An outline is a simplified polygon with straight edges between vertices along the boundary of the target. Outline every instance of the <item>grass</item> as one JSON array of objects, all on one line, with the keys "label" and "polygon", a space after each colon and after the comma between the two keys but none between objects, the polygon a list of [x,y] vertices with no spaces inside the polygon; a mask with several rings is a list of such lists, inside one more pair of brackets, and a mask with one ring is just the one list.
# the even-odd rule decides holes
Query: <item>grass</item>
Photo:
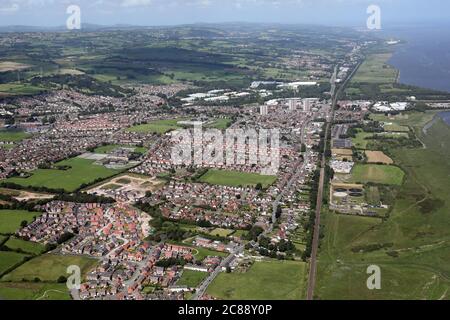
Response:
[{"label": "grass", "polygon": [[305,298],[306,276],[307,271],[306,264],[301,262],[270,260],[272,261],[256,262],[246,273],[222,273],[212,282],[207,291],[208,294],[220,299],[229,300],[300,300]]},{"label": "grass", "polygon": [[109,169],[103,166],[93,164],[96,161],[78,158],[73,158],[56,163],[57,166],[68,166],[71,168],[67,170],[43,169],[38,169],[32,172],[32,176],[27,178],[14,177],[6,180],[7,182],[11,182],[26,187],[45,187],[51,189],[63,189],[69,192],[72,192],[78,189],[83,184],[93,183],[97,179],[105,179],[121,172],[120,170]]},{"label": "grass", "polygon": [[97,262],[97,260],[90,258],[78,256],[66,256],[50,254],[45,254],[32,259],[3,277],[1,281],[8,281],[17,282],[25,279],[32,282],[35,278],[39,278],[42,281],[52,281],[56,282],[60,276],[68,277],[66,272],[68,267],[72,265],[79,266],[84,276],[90,269],[92,269]]},{"label": "grass", "polygon": [[28,84],[10,83],[6,83],[8,84],[0,84],[0,96],[12,96],[29,95],[33,95],[42,93],[46,91],[46,89]]},{"label": "grass", "polygon": [[5,251],[0,251],[0,274],[2,274],[20,263],[28,256],[26,255],[21,253]]},{"label": "grass", "polygon": [[[425,300],[450,299],[450,221],[447,216],[450,211],[450,195],[448,191],[448,178],[450,174],[450,140],[450,128],[442,122],[438,122],[431,127],[426,134],[422,133],[422,127],[432,118],[427,114],[411,114],[407,119],[401,120],[403,124],[410,126],[422,141],[426,144],[426,148],[388,148],[393,159],[406,173],[405,182],[397,191],[392,209],[387,220],[382,222],[368,218],[339,216],[325,211],[323,215],[324,235],[320,248],[316,292],[317,298],[324,299],[404,299]],[[367,267],[373,264],[380,266],[382,274],[382,289],[371,291],[366,288]],[[355,247],[391,243],[389,248],[360,253],[355,253],[351,249]]]},{"label": "grass", "polygon": [[210,235],[222,237],[227,237],[235,232],[234,231],[234,230],[218,228],[216,228],[209,232]]},{"label": "grass", "polygon": [[369,164],[365,165],[361,164],[356,164],[351,173],[351,178],[349,182],[358,183],[372,183],[390,185],[402,185],[404,177],[404,172],[400,168],[395,166],[381,165],[373,165]]},{"label": "grass", "polygon": [[29,241],[25,241],[14,237],[10,237],[8,241],[5,244],[5,246],[14,251],[20,250],[22,252],[35,255],[39,255],[45,251],[45,246],[39,243],[37,243]]},{"label": "grass", "polygon": [[200,182],[218,185],[233,186],[233,187],[244,186],[254,187],[260,182],[263,188],[267,188],[276,181],[277,177],[275,176],[269,176],[261,175],[253,173],[246,173],[234,171],[220,170],[208,170],[199,180]]},{"label": "grass", "polygon": [[365,83],[386,84],[390,84],[396,82],[398,71],[392,67],[386,64],[393,54],[389,53],[380,53],[378,54],[373,54],[368,57],[360,67],[352,79],[351,83]]},{"label": "grass", "polygon": [[47,283],[21,282],[0,282],[0,299],[13,300],[71,300],[70,294],[65,284]]},{"label": "grass", "polygon": [[182,128],[180,127],[182,126],[178,125],[178,122],[184,120],[182,119],[173,119],[169,120],[163,120],[153,121],[146,124],[138,125],[127,129],[128,132],[147,133],[151,133],[164,134],[177,129]]},{"label": "grass", "polygon": [[363,130],[359,129],[358,128],[358,133],[357,133],[355,138],[352,138],[352,142],[355,148],[360,149],[366,149],[369,142],[368,138],[373,137],[373,134],[371,133],[364,132]]},{"label": "grass", "polygon": [[27,221],[27,223],[32,222],[34,218],[42,214],[38,212],[32,212],[21,210],[0,210],[0,234],[12,234],[16,232],[20,228],[23,221]]},{"label": "grass", "polygon": [[210,128],[213,128],[221,130],[225,130],[226,129],[232,124],[232,120],[227,118],[220,118],[222,119],[217,119],[212,122],[209,126],[206,127]]},{"label": "grass", "polygon": [[18,142],[27,138],[32,135],[22,131],[0,130],[0,141],[7,142]]},{"label": "grass", "polygon": [[182,286],[186,286],[189,288],[197,288],[208,275],[208,274],[209,273],[190,270],[184,270],[181,277],[177,283],[177,285]]}]

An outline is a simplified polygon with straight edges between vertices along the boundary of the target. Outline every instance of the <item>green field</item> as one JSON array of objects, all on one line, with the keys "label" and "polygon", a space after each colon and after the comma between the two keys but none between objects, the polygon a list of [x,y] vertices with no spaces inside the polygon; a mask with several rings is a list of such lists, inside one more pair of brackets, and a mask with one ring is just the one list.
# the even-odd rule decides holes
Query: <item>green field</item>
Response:
[{"label": "green field", "polygon": [[0,299],[11,300],[71,300],[70,294],[65,284],[47,283],[21,282],[0,282]]},{"label": "green field", "polygon": [[352,170],[351,174],[351,178],[349,182],[356,183],[372,183],[390,185],[401,185],[403,181],[404,177],[404,172],[399,168],[395,166],[381,165],[375,165],[369,164],[365,165],[361,164],[356,164]]},{"label": "green field", "polygon": [[189,288],[197,288],[201,283],[209,274],[210,273],[190,270],[184,270],[181,277],[177,283],[177,285],[183,286],[187,286]]},{"label": "green field", "polygon": [[[321,242],[317,277],[316,296],[321,299],[409,299],[446,300],[450,299],[450,220],[448,215],[450,211],[450,195],[448,191],[448,184],[450,173],[450,128],[441,121],[437,122],[425,135],[421,128],[433,117],[429,113],[420,115],[411,114],[407,120],[401,120],[402,124],[411,126],[421,140],[426,144],[426,148],[415,149],[399,147],[390,149],[393,159],[406,173],[405,181],[395,197],[395,202],[387,220],[383,222],[366,218],[340,216],[324,211],[323,220],[325,238]],[[375,264],[381,268],[382,289],[370,291],[366,288],[367,266]],[[384,248],[376,249],[381,244]],[[351,251],[356,248],[358,252]]]},{"label": "green field", "polygon": [[32,212],[20,210],[0,210],[0,234],[12,234],[16,232],[20,228],[22,221],[26,221],[29,223],[33,221],[34,217],[38,216],[42,213],[36,212]]},{"label": "green field", "polygon": [[360,129],[358,129],[358,133],[357,133],[355,138],[352,138],[352,142],[355,148],[360,149],[367,149],[367,145],[371,141],[367,139],[373,137],[373,133],[367,133]]},{"label": "green field", "polygon": [[143,154],[147,151],[147,149],[143,147],[139,147],[123,145],[105,145],[107,146],[102,146],[95,149],[94,152],[95,153],[103,154],[107,154],[118,148],[122,147],[125,148],[133,148],[135,152]]},{"label": "green field", "polygon": [[128,132],[147,133],[151,133],[164,134],[171,131],[181,128],[181,126],[177,124],[179,121],[183,121],[183,119],[173,119],[171,120],[165,120],[153,121],[146,124],[138,125],[127,129]]},{"label": "green field", "polygon": [[397,77],[398,71],[392,67],[386,64],[393,54],[389,53],[381,53],[379,54],[373,54],[368,57],[360,67],[352,79],[351,83],[364,83],[387,84],[394,83]]},{"label": "green field", "polygon": [[38,243],[27,241],[22,240],[14,237],[10,237],[8,241],[5,244],[5,246],[14,251],[20,250],[22,252],[31,254],[35,255],[39,255],[45,251],[45,246],[39,243]]},{"label": "green field", "polygon": [[199,182],[220,185],[231,186],[235,187],[242,186],[248,186],[253,187],[260,183],[262,184],[263,188],[267,188],[276,181],[277,177],[275,176],[269,176],[261,175],[253,173],[246,173],[234,171],[220,170],[210,170],[202,176],[199,180]]},{"label": "green field", "polygon": [[225,130],[226,129],[232,124],[232,120],[231,120],[227,118],[215,119],[210,125],[206,126],[209,128],[213,128],[221,130]]},{"label": "green field", "polygon": [[94,267],[97,262],[96,259],[78,256],[65,256],[49,254],[45,254],[32,259],[6,275],[0,280],[5,281],[10,281],[15,282],[22,281],[24,279],[31,281],[38,277],[42,281],[57,281],[60,276],[67,277],[67,268],[72,265],[76,265],[80,267],[83,275],[87,273],[90,269]]},{"label": "green field", "polygon": [[5,251],[0,251],[0,275],[22,262],[27,255],[21,253]]},{"label": "green field", "polygon": [[27,178],[14,177],[6,180],[7,182],[11,182],[26,187],[45,187],[51,189],[63,189],[69,192],[72,192],[76,190],[83,184],[91,183],[97,179],[105,179],[121,172],[120,170],[115,170],[109,169],[100,165],[95,165],[93,160],[89,160],[80,158],[71,158],[73,159],[66,160],[56,163],[57,166],[68,166],[71,168],[67,170],[45,169],[38,169],[32,172],[32,176]]},{"label": "green field", "polygon": [[29,95],[33,95],[42,93],[46,91],[46,89],[28,84],[10,83],[6,84],[0,84],[0,96],[8,96]]},{"label": "green field", "polygon": [[25,139],[31,136],[31,135],[25,132],[21,131],[1,130],[0,131],[0,141],[7,142],[17,142]]},{"label": "green field", "polygon": [[401,126],[396,124],[387,124],[384,126],[384,130],[388,132],[409,132],[409,128],[405,126]]},{"label": "green field", "polygon": [[207,293],[212,296],[220,299],[229,300],[300,300],[305,298],[306,278],[307,269],[305,263],[289,261],[280,261],[270,260],[272,261],[256,262],[246,273],[220,273],[208,288]]}]

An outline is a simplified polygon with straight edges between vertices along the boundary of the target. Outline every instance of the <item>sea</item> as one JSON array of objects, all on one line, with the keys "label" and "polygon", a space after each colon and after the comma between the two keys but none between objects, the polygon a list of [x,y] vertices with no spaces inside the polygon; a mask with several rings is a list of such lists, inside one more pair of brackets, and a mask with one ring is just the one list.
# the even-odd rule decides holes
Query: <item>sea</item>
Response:
[{"label": "sea", "polygon": [[422,26],[408,26],[393,28],[385,31],[384,34],[397,40],[402,40],[402,44],[396,45],[396,50],[392,57],[388,63],[394,67],[400,70],[400,83],[422,87],[442,91],[450,92],[450,26],[441,26],[443,25],[429,26],[426,25]]}]

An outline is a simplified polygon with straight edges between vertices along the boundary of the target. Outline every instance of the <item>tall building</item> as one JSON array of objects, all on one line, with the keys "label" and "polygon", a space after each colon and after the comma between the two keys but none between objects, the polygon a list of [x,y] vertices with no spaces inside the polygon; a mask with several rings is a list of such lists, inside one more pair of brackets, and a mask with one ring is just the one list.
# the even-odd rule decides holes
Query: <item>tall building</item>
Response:
[{"label": "tall building", "polygon": [[288,101],[289,111],[293,112],[296,111],[297,107],[297,100],[295,99],[289,99]]},{"label": "tall building", "polygon": [[265,116],[269,115],[268,114],[268,106],[266,105],[261,105],[260,108],[260,115]]}]

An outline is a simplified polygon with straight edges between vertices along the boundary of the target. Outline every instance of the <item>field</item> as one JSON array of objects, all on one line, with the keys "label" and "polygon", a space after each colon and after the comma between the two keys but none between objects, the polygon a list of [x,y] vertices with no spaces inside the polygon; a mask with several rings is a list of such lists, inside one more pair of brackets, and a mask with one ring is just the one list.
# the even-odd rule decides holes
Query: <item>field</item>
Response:
[{"label": "field", "polygon": [[[446,300],[450,299],[450,221],[447,216],[450,211],[450,195],[448,191],[448,178],[450,174],[450,128],[442,122],[438,122],[424,134],[421,129],[432,117],[422,113],[422,117],[411,114],[408,119],[402,120],[405,125],[411,126],[428,148],[409,149],[400,147],[390,150],[394,161],[406,172],[405,182],[399,190],[389,218],[383,222],[368,218],[339,216],[325,211],[323,217],[324,231],[325,237],[322,241],[319,256],[318,279],[315,295],[321,299],[391,299]],[[370,291],[366,286],[367,276],[366,272],[368,265],[379,265],[382,273],[382,289]]]},{"label": "field", "polygon": [[66,160],[56,163],[57,166],[68,166],[71,168],[67,170],[45,169],[39,169],[32,172],[32,176],[27,178],[14,177],[6,180],[7,182],[11,182],[26,187],[45,187],[51,189],[63,189],[69,192],[72,192],[76,190],[83,184],[92,183],[94,180],[104,178],[104,179],[122,172],[118,170],[109,169],[99,165],[95,165],[93,160],[90,160],[78,158],[71,158],[73,159]]},{"label": "field", "polygon": [[18,142],[27,138],[31,135],[27,133],[22,131],[2,130],[0,130],[0,141],[7,142]]},{"label": "field", "polygon": [[70,294],[65,284],[47,283],[21,282],[0,282],[0,299],[11,300],[71,300]]},{"label": "field", "polygon": [[359,129],[357,134],[355,138],[352,139],[352,142],[355,148],[360,149],[366,149],[368,144],[370,140],[366,139],[373,137],[373,134],[371,133],[367,133]]},{"label": "field", "polygon": [[206,127],[211,128],[213,128],[221,130],[225,130],[226,129],[231,125],[232,122],[233,121],[227,118],[220,119],[217,119],[212,122],[209,126]]},{"label": "field", "polygon": [[371,183],[391,185],[401,185],[403,181],[404,176],[404,172],[399,168],[395,166],[379,165],[366,165],[356,164],[351,173],[351,177],[350,182],[359,183]]},{"label": "field", "polygon": [[396,124],[390,123],[386,123],[383,127],[385,131],[390,132],[409,132],[409,128],[405,126],[401,126]]},{"label": "field", "polygon": [[231,186],[235,187],[242,186],[249,186],[253,187],[260,183],[261,183],[263,188],[267,188],[277,180],[276,176],[269,176],[261,175],[253,173],[246,173],[233,171],[219,170],[210,170],[202,176],[199,180],[200,182],[219,185]]},{"label": "field", "polygon": [[33,221],[34,217],[38,216],[42,213],[37,212],[33,212],[18,210],[0,210],[0,234],[12,234],[16,232],[20,228],[22,221],[26,221],[29,223]]},{"label": "field", "polygon": [[218,228],[216,228],[209,232],[210,235],[223,237],[227,237],[235,232],[234,231],[234,230]]},{"label": "field", "polygon": [[5,281],[21,281],[24,279],[31,281],[38,277],[42,281],[57,281],[60,276],[64,276],[67,277],[67,268],[72,265],[76,265],[81,268],[82,274],[86,274],[97,262],[97,260],[89,258],[77,256],[64,256],[49,254],[44,254],[29,261],[19,267],[6,275],[0,280]]},{"label": "field", "polygon": [[209,274],[205,272],[202,272],[190,270],[184,270],[182,275],[180,279],[178,280],[177,285],[182,286],[186,286],[189,288],[197,288],[201,283]]},{"label": "field", "polygon": [[380,151],[367,151],[365,152],[368,160],[368,163],[381,163],[389,165],[394,163],[393,160],[382,152]]},{"label": "field", "polygon": [[30,241],[25,241],[14,237],[10,237],[8,241],[5,244],[5,246],[12,250],[16,251],[19,250],[23,252],[35,255],[39,255],[45,251],[45,246],[39,243],[35,243]]},{"label": "field", "polygon": [[182,119],[175,119],[171,120],[162,120],[150,122],[147,124],[137,125],[126,130],[130,132],[147,133],[151,133],[164,134],[171,131],[181,128],[181,126],[177,124],[178,122],[184,120]]},{"label": "field", "polygon": [[280,261],[270,260],[272,261],[256,262],[246,273],[222,273],[212,282],[207,291],[208,294],[220,299],[229,300],[300,300],[305,298],[306,278],[307,269],[305,263],[289,261]]},{"label": "field", "polygon": [[21,253],[4,251],[0,251],[0,274],[2,274],[7,271],[11,268],[22,262],[27,255]]},{"label": "field", "polygon": [[353,78],[351,82],[354,83],[373,83],[377,84],[394,83],[396,80],[398,71],[392,67],[387,65],[387,61],[391,58],[392,54],[388,53],[382,53],[378,54],[374,54],[370,55],[360,67]]}]

